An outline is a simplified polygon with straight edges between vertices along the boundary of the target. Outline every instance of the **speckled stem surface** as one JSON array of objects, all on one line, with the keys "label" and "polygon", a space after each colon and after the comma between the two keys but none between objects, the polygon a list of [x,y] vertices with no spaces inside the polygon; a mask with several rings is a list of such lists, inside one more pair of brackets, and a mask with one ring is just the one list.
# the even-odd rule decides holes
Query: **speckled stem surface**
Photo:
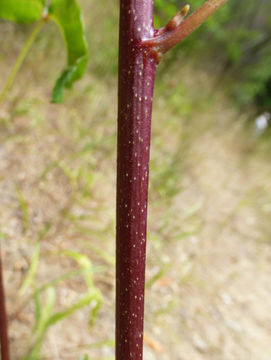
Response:
[{"label": "speckled stem surface", "polygon": [[116,360],[142,360],[143,343],[144,299],[145,275],[147,214],[149,163],[150,135],[153,90],[156,66],[164,53],[181,41],[200,25],[203,21],[228,0],[209,0],[204,3],[201,8],[184,21],[189,7],[185,7],[163,28],[154,31],[153,24],[153,0],[120,0],[119,67],[118,110],[117,200],[116,279]]},{"label": "speckled stem surface", "polygon": [[153,24],[153,0],[121,0],[120,5],[119,65],[118,113],[117,188],[117,210],[116,273],[116,360],[142,360],[143,335],[146,238],[148,187],[150,139],[152,101],[156,64],[153,57],[142,45],[142,39],[152,38],[154,33]]},{"label": "speckled stem surface", "polygon": [[3,275],[2,258],[1,243],[0,245],[0,332],[1,354],[1,359],[4,360],[10,360],[9,350],[8,331],[8,327],[6,311],[5,304],[5,297],[4,286]]}]

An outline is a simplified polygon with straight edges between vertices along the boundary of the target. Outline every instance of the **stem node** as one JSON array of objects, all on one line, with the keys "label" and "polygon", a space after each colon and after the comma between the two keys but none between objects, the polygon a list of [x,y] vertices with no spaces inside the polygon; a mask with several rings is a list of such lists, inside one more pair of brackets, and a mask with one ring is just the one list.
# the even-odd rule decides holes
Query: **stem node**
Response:
[{"label": "stem node", "polygon": [[196,11],[192,15],[185,19],[184,19],[188,12],[191,6],[186,5],[183,9],[174,16],[164,28],[157,30],[155,36],[152,38],[142,41],[142,45],[150,49],[154,56],[159,62],[163,54],[164,54],[182,41],[188,36],[205,21],[205,20],[222,6],[227,0],[208,0]]}]

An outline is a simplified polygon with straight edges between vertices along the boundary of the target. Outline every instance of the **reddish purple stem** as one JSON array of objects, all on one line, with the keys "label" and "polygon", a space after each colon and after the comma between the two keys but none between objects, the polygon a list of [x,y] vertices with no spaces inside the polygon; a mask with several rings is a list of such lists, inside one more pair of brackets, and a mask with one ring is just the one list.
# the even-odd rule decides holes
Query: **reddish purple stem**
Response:
[{"label": "reddish purple stem", "polygon": [[152,101],[156,64],[153,57],[141,46],[142,38],[151,38],[153,34],[153,1],[147,0],[121,0],[120,9],[119,62],[118,144],[117,181],[117,253],[116,326],[116,360],[142,359],[143,335],[146,239],[148,188],[150,139]]},{"label": "reddish purple stem", "polygon": [[116,277],[116,360],[140,360],[143,356],[144,286],[145,288],[145,280],[146,240],[148,190],[150,140],[152,100],[156,66],[163,54],[188,35],[227,0],[209,0],[195,13],[183,22],[183,18],[187,15],[188,6],[181,11],[162,29],[154,31],[153,24],[153,0],[120,0],[119,65],[118,112],[118,143],[117,166],[117,202]]}]

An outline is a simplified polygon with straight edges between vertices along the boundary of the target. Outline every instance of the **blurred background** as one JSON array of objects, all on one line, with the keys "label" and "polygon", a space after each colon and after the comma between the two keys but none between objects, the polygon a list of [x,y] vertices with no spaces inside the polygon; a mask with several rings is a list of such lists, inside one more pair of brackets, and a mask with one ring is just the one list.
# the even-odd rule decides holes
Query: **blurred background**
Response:
[{"label": "blurred background", "polygon": [[[146,360],[271,360],[271,267],[271,217],[270,161],[271,139],[270,126],[271,92],[271,2],[267,0],[229,1],[191,36],[165,56],[158,69],[153,107],[147,258],[146,313],[144,348]],[[48,22],[37,38],[0,110],[0,233],[3,249],[12,360],[59,359],[80,359],[87,354],[91,360],[114,360],[114,292],[116,129],[118,26],[118,1],[78,0],[82,7],[91,59],[86,74],[70,92],[66,90],[63,105],[50,105],[50,95],[54,82],[65,63],[65,48],[60,34],[54,23]],[[32,27],[0,21],[0,89],[3,85]],[[155,0],[155,26],[163,26],[185,3],[175,0]],[[192,12],[202,4],[204,0],[190,0]]]}]

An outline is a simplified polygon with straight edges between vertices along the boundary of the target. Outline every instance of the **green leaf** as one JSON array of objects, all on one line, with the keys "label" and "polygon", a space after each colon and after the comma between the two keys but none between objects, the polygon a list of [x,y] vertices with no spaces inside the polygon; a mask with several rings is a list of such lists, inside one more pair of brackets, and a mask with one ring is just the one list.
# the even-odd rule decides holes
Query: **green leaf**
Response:
[{"label": "green leaf", "polygon": [[88,60],[88,49],[84,34],[84,30],[82,21],[80,8],[76,0],[53,0],[49,9],[49,17],[57,23],[63,35],[66,44],[67,54],[67,65],[60,76],[57,80],[52,95],[52,103],[59,103],[62,101],[63,91],[65,87],[68,88],[72,86],[73,82],[81,78],[86,68]]},{"label": "green leaf", "polygon": [[11,21],[21,23],[28,24],[41,19],[44,6],[44,0],[0,0],[0,18]]},{"label": "green leaf", "polygon": [[70,88],[73,82],[83,75],[88,60],[88,56],[85,56],[78,59],[74,66],[67,66],[63,71],[61,75],[57,80],[53,89],[52,96],[52,102],[55,103],[61,103],[63,95],[63,91],[64,87]]}]

